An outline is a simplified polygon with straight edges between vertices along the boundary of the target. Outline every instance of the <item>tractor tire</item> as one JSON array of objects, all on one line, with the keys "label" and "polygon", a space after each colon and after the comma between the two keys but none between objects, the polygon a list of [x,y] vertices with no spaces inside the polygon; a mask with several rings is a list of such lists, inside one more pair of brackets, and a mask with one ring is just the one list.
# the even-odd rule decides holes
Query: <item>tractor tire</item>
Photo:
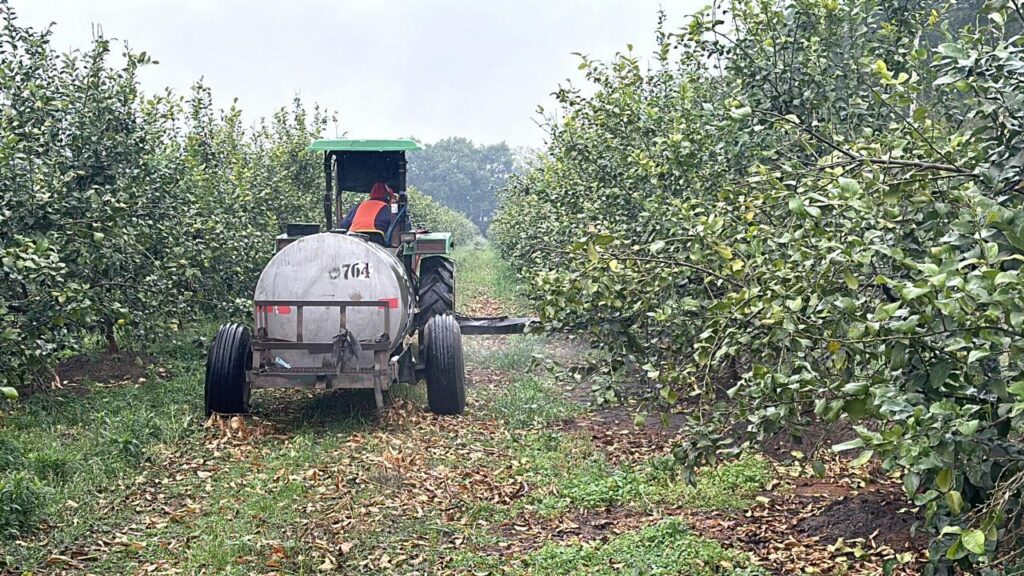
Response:
[{"label": "tractor tire", "polygon": [[435,256],[422,260],[420,264],[418,299],[419,310],[416,321],[420,327],[426,326],[430,319],[436,316],[446,314],[455,314],[455,287],[454,262],[447,258]]},{"label": "tractor tire", "polygon": [[448,313],[432,317],[424,329],[425,343],[425,370],[428,403],[431,413],[442,415],[458,415],[464,412],[466,403],[465,382],[461,329],[453,316]]},{"label": "tractor tire", "polygon": [[208,352],[204,389],[205,411],[207,417],[214,412],[224,414],[238,414],[248,412],[250,387],[246,380],[246,369],[251,357],[251,336],[247,327],[235,323],[222,325],[218,330]]}]

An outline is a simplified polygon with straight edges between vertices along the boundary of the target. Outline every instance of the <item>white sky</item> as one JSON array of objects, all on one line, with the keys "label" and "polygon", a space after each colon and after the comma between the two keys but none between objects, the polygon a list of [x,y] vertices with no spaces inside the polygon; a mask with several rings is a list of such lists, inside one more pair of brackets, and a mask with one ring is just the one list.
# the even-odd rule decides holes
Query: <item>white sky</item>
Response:
[{"label": "white sky", "polygon": [[636,54],[651,53],[658,6],[666,8],[673,26],[682,25],[686,16],[706,4],[708,0],[308,0],[292,2],[269,0],[10,0],[22,24],[40,27],[55,21],[54,46],[62,50],[88,46],[94,22],[101,24],[105,36],[126,40],[135,51],[145,50],[161,63],[144,71],[141,81],[150,92],[168,86],[183,94],[200,76],[212,88],[217,105],[227,106],[234,96],[249,118],[271,113],[298,93],[308,103],[317,102],[339,113],[338,128],[353,137],[395,137],[412,135],[429,142],[448,136],[464,136],[486,144],[504,140],[513,145],[541,146],[545,135],[535,122],[538,103],[550,110],[551,94],[564,81],[581,79],[574,51],[605,60],[632,43]]}]

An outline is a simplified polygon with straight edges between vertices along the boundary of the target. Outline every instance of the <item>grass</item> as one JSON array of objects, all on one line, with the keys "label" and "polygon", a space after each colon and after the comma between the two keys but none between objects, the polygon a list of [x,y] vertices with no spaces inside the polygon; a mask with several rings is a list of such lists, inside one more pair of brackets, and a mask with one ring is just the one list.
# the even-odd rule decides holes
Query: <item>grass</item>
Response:
[{"label": "grass", "polygon": [[537,576],[598,575],[615,576],[626,575],[749,576],[766,574],[752,563],[746,554],[730,551],[714,541],[694,534],[678,519],[669,519],[631,531],[627,531],[606,540],[578,541],[546,544],[521,556],[491,556],[470,552],[457,555],[452,565],[462,573],[521,575]]},{"label": "grass", "polygon": [[479,390],[477,396],[487,396],[483,405],[485,412],[501,422],[512,431],[544,426],[575,417],[583,411],[583,407],[567,399],[564,393],[551,380],[550,376],[540,373],[538,366],[543,358],[549,338],[531,335],[500,336],[500,345],[495,346],[493,340],[465,339],[464,344],[467,365],[512,375],[507,384],[497,390]]},{"label": "grass", "polygon": [[705,509],[745,509],[773,478],[772,466],[764,459],[751,457],[723,463],[716,468],[700,472],[695,485],[685,484],[668,457],[652,458],[640,462],[614,465],[583,436],[551,431],[540,431],[514,437],[506,447],[518,465],[509,472],[514,478],[537,488],[523,500],[523,508],[533,510],[545,517],[555,517],[574,510],[629,506],[645,509],[667,505]]},{"label": "grass", "polygon": [[774,471],[772,465],[764,458],[749,456],[739,460],[725,463],[713,469],[706,470],[699,474],[694,486],[686,486],[679,493],[680,503],[687,507],[697,509],[745,509],[753,505],[755,497],[774,479]]},{"label": "grass", "polygon": [[573,418],[582,412],[583,408],[565,398],[564,393],[542,376],[528,374],[516,378],[507,386],[492,396],[485,407],[485,411],[496,419],[502,422],[507,429],[515,431],[531,428],[540,428]]},{"label": "grass", "polygon": [[[514,373],[523,373],[529,371],[542,354],[548,341],[546,337],[531,335],[514,335],[495,337],[464,337],[465,354],[467,363],[479,368],[485,368]],[[500,345],[494,346],[494,338],[499,339]]]},{"label": "grass", "polygon": [[507,315],[527,314],[529,308],[515,273],[492,245],[486,244],[482,249],[456,249],[454,254],[457,274],[457,296],[459,309],[464,310],[465,306],[487,300],[491,301],[499,306],[499,313]]},{"label": "grass", "polygon": [[675,575],[684,574],[692,576],[747,575],[763,573],[751,567],[746,556],[728,551],[714,541],[694,535],[678,520],[667,520],[652,526],[618,536],[604,543],[599,542],[568,545],[548,545],[532,553],[523,560],[523,572],[536,576],[580,574],[617,576],[622,575]]},{"label": "grass", "polygon": [[[113,573],[144,565],[172,564],[186,573],[196,573],[204,569],[220,574],[246,574],[252,572],[252,564],[265,556],[273,558],[276,550],[282,551],[282,559],[296,556],[299,549],[297,529],[303,520],[304,503],[314,495],[301,472],[316,464],[318,458],[328,447],[300,438],[287,442],[271,441],[246,460],[234,463],[219,461],[211,463],[212,475],[203,479],[191,469],[171,486],[163,487],[165,504],[176,508],[187,502],[194,502],[196,506],[185,511],[180,522],[149,523],[146,516],[132,518],[129,526],[141,521],[148,527],[140,533],[135,531],[136,541],[144,546],[140,549],[128,548],[120,558],[111,558],[107,568]],[[175,459],[184,458],[185,454],[176,454]],[[162,517],[157,509],[153,517]]]},{"label": "grass", "polygon": [[[173,376],[162,381],[151,370],[145,383],[130,382],[110,387],[85,386],[75,391],[36,393],[11,406],[5,414],[0,432],[0,484],[8,498],[20,500],[15,510],[0,499],[0,525],[8,534],[29,532],[42,519],[54,528],[49,533],[49,546],[58,547],[73,543],[84,535],[92,523],[102,520],[107,507],[123,494],[131,477],[159,445],[177,442],[195,433],[199,423],[201,395],[198,387],[201,354],[190,345],[190,334],[182,334],[180,338],[156,348],[165,360]],[[8,545],[5,539],[0,564],[10,567],[35,564],[45,558],[46,549]]]}]

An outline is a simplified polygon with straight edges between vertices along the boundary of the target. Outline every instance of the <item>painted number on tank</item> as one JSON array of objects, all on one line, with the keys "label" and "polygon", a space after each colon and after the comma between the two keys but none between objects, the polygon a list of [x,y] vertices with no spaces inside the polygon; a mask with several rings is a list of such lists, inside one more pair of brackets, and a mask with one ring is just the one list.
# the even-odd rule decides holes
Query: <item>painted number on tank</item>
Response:
[{"label": "painted number on tank", "polygon": [[344,279],[366,279],[370,278],[370,266],[368,262],[355,262],[357,263],[343,264],[341,268],[342,275]]}]

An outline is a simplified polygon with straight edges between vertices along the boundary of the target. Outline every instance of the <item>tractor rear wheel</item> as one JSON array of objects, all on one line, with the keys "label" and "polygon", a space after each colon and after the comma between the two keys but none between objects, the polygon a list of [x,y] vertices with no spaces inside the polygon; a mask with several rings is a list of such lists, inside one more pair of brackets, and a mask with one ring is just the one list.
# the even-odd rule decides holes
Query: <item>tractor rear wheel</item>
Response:
[{"label": "tractor rear wheel", "polygon": [[431,318],[424,329],[425,343],[425,364],[428,404],[431,412],[442,415],[457,415],[464,412],[466,403],[465,382],[461,329],[452,315],[443,314]]},{"label": "tractor rear wheel", "polygon": [[421,261],[420,265],[418,297],[419,311],[416,319],[419,326],[425,326],[432,317],[444,314],[453,314],[455,310],[455,288],[454,261],[444,257],[434,256]]},{"label": "tractor rear wheel", "polygon": [[250,387],[246,380],[246,368],[251,356],[251,336],[247,327],[239,324],[233,323],[222,325],[218,330],[208,353],[204,390],[206,415],[213,413],[234,414],[247,412],[250,391]]}]

